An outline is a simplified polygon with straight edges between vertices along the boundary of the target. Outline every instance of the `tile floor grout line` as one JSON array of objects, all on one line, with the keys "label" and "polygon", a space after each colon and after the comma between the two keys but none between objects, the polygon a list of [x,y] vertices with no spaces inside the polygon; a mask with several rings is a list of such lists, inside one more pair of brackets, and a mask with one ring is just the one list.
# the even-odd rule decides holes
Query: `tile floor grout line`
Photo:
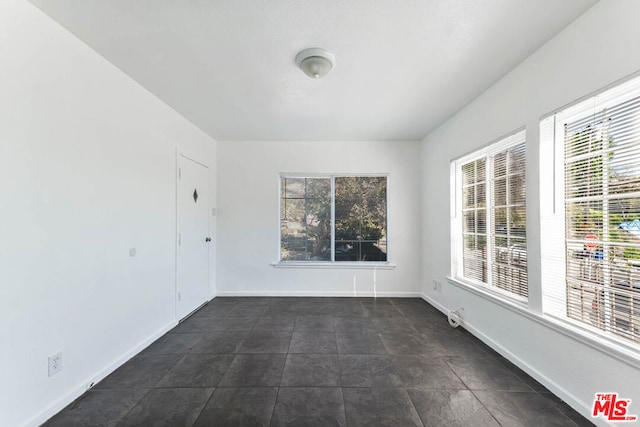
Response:
[{"label": "tile floor grout line", "polygon": [[499,426],[502,426],[502,424],[493,413],[476,394],[473,389],[469,389],[469,390],[477,401],[482,405],[482,406],[496,422]]},{"label": "tile floor grout line", "polygon": [[342,400],[343,414],[344,414],[345,426],[349,426],[348,425],[346,406],[346,402],[344,398],[344,389],[341,385],[339,388],[340,394]]},{"label": "tile floor grout line", "polygon": [[289,343],[287,347],[287,353],[285,353],[284,361],[280,378],[278,385],[276,396],[273,408],[272,407],[271,415],[269,419],[269,426],[273,421],[273,417],[275,413],[275,409],[278,403],[279,395],[288,359],[289,359],[289,351],[291,343],[295,329],[295,324],[297,321],[297,316],[294,322],[294,327],[290,334]]},{"label": "tile floor grout line", "polygon": [[214,387],[212,393],[202,407],[200,411],[194,421],[192,425],[192,426],[197,424],[198,419],[199,420],[208,404],[214,397],[217,387]]},{"label": "tile floor grout line", "polygon": [[155,389],[151,388],[147,390],[147,391],[144,395],[137,400],[136,404],[131,407],[118,421],[116,424],[121,424],[123,420],[125,420],[128,415],[139,405],[146,396],[150,394],[152,390],[154,390]]},{"label": "tile floor grout line", "polygon": [[268,424],[266,425],[270,426],[272,424],[276,406],[278,403],[279,394],[280,390],[280,386],[278,386],[277,389],[276,395],[273,407],[271,411],[271,415],[270,415]]},{"label": "tile floor grout line", "polygon": [[414,402],[411,396],[408,392],[406,388],[405,387],[404,391],[407,396],[408,397],[415,412],[422,425],[422,427],[425,427],[425,422],[416,407]]}]

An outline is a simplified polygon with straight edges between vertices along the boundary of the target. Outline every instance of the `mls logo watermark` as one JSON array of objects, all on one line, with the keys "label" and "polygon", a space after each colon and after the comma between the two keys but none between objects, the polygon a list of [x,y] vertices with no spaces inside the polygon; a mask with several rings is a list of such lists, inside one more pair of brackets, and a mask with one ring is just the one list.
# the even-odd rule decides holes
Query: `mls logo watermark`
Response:
[{"label": "mls logo watermark", "polygon": [[618,393],[596,393],[593,408],[592,417],[603,416],[606,420],[616,422],[633,422],[637,420],[637,415],[628,415],[628,410],[631,403],[631,399],[626,399],[618,398]]}]

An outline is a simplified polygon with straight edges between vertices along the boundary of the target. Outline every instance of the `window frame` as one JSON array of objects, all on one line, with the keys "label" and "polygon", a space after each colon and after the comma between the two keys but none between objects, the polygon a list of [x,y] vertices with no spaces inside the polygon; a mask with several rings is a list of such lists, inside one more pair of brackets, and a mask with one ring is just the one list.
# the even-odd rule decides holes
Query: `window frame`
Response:
[{"label": "window frame", "polygon": [[[389,230],[390,226],[389,203],[389,173],[287,173],[283,172],[278,175],[278,235],[277,262],[271,264],[275,267],[326,268],[337,268],[392,269],[396,266],[390,262],[390,257]],[[385,241],[386,239],[386,261],[335,261],[335,179],[343,177],[383,177],[386,181],[386,198],[385,202],[386,220]],[[329,178],[331,182],[331,260],[282,260],[282,245],[282,178]]]},{"label": "window frame", "polygon": [[[507,150],[524,144],[526,155],[527,145],[527,135],[525,126],[498,138],[478,149],[450,161],[450,230],[451,254],[450,279],[462,285],[479,291],[493,298],[509,302],[521,307],[527,307],[529,291],[528,279],[528,262],[527,266],[527,297],[500,288],[494,283],[485,283],[480,280],[464,276],[464,243],[463,186],[462,167],[467,164],[478,160],[485,159],[485,233],[487,252],[486,260],[488,276],[491,276],[495,231],[491,231],[493,226],[495,208],[492,204],[494,197],[493,166],[495,156]],[[525,169],[524,191],[526,195],[527,173]],[[526,253],[528,258],[528,242]],[[525,211],[526,209],[526,196],[525,198]],[[525,231],[527,227],[525,218]]]},{"label": "window frame", "polygon": [[[605,318],[606,328],[600,328],[588,322],[571,317],[567,312],[569,303],[566,292],[568,276],[567,244],[566,205],[567,201],[566,190],[565,150],[564,125],[573,123],[605,109],[614,108],[640,95],[640,76],[636,74],[594,92],[540,118],[540,139],[541,165],[544,161],[553,165],[553,176],[541,176],[540,218],[542,227],[540,236],[543,247],[562,246],[562,252],[542,260],[541,271],[541,290],[542,316],[577,331],[582,336],[593,338],[608,348],[619,347],[640,355],[640,343],[613,331],[609,323],[615,314],[605,310],[602,314]],[[608,285],[604,284],[602,288],[606,289]],[[608,264],[606,269],[612,269]]]}]

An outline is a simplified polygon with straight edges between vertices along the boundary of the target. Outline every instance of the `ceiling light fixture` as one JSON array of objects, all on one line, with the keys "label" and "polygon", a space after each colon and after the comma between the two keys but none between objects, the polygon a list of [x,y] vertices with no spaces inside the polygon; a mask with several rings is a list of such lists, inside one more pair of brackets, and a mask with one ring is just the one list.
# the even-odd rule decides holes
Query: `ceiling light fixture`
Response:
[{"label": "ceiling light fixture", "polygon": [[296,63],[303,72],[311,78],[318,79],[325,76],[336,65],[336,59],[334,53],[322,48],[309,48],[301,51],[296,55]]}]

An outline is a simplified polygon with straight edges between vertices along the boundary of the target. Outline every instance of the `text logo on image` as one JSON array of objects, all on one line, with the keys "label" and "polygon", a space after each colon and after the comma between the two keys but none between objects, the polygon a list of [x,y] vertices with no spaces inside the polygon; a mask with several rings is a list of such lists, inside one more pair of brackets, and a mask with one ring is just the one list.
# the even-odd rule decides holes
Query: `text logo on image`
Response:
[{"label": "text logo on image", "polygon": [[592,417],[603,416],[607,421],[622,422],[633,422],[637,420],[637,415],[628,415],[629,407],[631,403],[631,399],[626,399],[618,398],[618,393],[596,393],[593,408]]}]

